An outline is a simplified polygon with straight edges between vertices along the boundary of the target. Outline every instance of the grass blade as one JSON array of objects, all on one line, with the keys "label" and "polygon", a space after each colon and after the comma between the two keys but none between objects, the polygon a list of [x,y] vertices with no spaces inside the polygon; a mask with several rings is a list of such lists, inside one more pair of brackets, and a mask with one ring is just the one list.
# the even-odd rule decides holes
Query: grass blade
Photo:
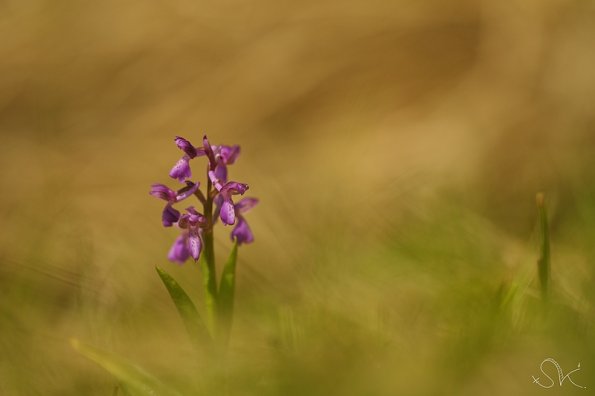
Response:
[{"label": "grass blade", "polygon": [[179,396],[180,394],[164,385],[157,379],[139,367],[114,354],[106,352],[91,346],[82,343],[76,339],[71,339],[71,346],[79,353],[102,367],[120,381],[127,392],[133,395],[150,396],[164,395],[165,396]]},{"label": "grass blade", "polygon": [[548,294],[550,279],[551,264],[550,255],[550,241],[549,228],[545,203],[544,193],[538,193],[536,199],[539,221],[540,251],[540,257],[537,262],[542,298],[546,301]]}]

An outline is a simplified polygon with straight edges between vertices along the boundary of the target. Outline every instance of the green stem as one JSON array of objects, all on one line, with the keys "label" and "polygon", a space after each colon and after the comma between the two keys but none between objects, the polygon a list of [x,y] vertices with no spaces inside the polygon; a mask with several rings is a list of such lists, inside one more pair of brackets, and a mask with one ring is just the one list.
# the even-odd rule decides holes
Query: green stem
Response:
[{"label": "green stem", "polygon": [[214,250],[213,223],[213,199],[211,195],[212,184],[208,179],[206,200],[204,204],[204,210],[207,221],[208,227],[203,233],[203,258],[202,263],[203,275],[203,279],[206,295],[206,304],[208,321],[209,327],[213,337],[215,338],[217,321],[217,280]]},{"label": "green stem", "polygon": [[219,289],[219,303],[218,307],[219,311],[219,325],[220,339],[223,345],[227,346],[229,339],[230,332],[232,324],[235,293],[235,287],[236,267],[238,252],[238,244],[236,240],[233,246],[232,251],[224,268],[221,277]]}]

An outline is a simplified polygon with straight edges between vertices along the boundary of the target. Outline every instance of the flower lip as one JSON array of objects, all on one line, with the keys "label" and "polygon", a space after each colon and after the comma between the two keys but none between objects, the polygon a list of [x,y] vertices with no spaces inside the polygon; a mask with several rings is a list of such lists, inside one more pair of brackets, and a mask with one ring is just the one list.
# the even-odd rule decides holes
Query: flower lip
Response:
[{"label": "flower lip", "polygon": [[234,238],[239,245],[246,243],[251,243],[255,240],[252,232],[248,224],[242,216],[238,216],[238,220],[237,224],[232,231],[230,236],[233,242]]},{"label": "flower lip", "polygon": [[236,211],[237,222],[230,236],[233,242],[234,239],[239,245],[245,243],[252,243],[254,239],[252,232],[248,224],[243,216],[243,213],[247,212],[253,207],[258,204],[259,200],[257,198],[249,197],[244,198],[234,205],[235,213]]},{"label": "flower lip", "polygon": [[188,248],[192,257],[196,263],[199,258],[201,253],[202,247],[202,243],[201,239],[200,232],[197,228],[190,228],[188,235]]},{"label": "flower lip", "polygon": [[233,225],[235,222],[236,217],[234,205],[230,198],[223,201],[223,202],[220,209],[220,217],[223,223],[227,225]]},{"label": "flower lip", "polygon": [[183,182],[191,177],[191,170],[189,164],[190,157],[188,155],[184,155],[174,166],[170,171],[169,176],[181,182]]},{"label": "flower lip", "polygon": [[168,254],[168,259],[171,261],[179,264],[183,264],[190,256],[190,252],[187,246],[187,239],[188,237],[186,233],[179,235],[176,239],[170,250]]}]

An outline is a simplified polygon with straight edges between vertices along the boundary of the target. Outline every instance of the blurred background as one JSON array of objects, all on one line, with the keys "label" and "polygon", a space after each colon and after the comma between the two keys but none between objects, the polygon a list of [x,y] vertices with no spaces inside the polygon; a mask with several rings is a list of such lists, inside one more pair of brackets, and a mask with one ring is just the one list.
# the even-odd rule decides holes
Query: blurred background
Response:
[{"label": "blurred background", "polygon": [[[542,394],[530,377],[540,375],[539,363],[548,356],[557,359],[566,374],[580,362],[582,369],[571,376],[576,383],[595,389],[595,268],[595,3],[588,1],[380,1],[142,1],[0,0],[0,182],[0,395],[112,395],[118,381],[71,349],[69,339],[73,337],[127,358],[185,394],[276,395],[319,395]],[[257,241],[240,249],[235,326],[225,373],[205,357],[196,355],[173,306],[154,269],[157,264],[169,271],[204,309],[199,267],[189,262],[180,268],[165,259],[177,231],[160,226],[162,203],[148,195],[150,183],[177,184],[167,173],[180,156],[172,137],[180,134],[198,145],[204,132],[214,144],[241,144],[243,153],[229,175],[250,185],[249,195],[259,197],[262,203],[246,215]],[[547,310],[541,305],[535,265],[539,256],[535,201],[537,191],[545,191],[552,233],[552,299]],[[220,264],[230,251],[229,229],[216,229],[216,253]],[[587,394],[566,381],[556,394]]]}]

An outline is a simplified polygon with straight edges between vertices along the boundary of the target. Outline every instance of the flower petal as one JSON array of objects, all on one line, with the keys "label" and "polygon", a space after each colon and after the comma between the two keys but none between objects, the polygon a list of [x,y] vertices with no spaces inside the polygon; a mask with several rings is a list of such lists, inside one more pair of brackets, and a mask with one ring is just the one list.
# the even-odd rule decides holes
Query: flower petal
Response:
[{"label": "flower petal", "polygon": [[176,197],[176,193],[168,187],[162,184],[156,183],[151,186],[150,195],[165,200],[169,202],[173,202],[174,201]]},{"label": "flower petal", "polygon": [[184,156],[177,162],[171,170],[169,176],[182,182],[186,179],[191,177],[191,170],[189,164],[189,156]]},{"label": "flower petal", "polygon": [[168,227],[172,226],[173,224],[179,220],[180,216],[180,212],[172,207],[170,204],[167,204],[164,209],[162,213],[162,220],[163,226]]},{"label": "flower petal", "polygon": [[256,198],[251,197],[247,197],[240,200],[240,201],[235,204],[235,208],[238,213],[244,213],[246,212],[258,204],[259,200]]},{"label": "flower petal", "polygon": [[189,217],[191,217],[187,214],[182,214],[179,219],[177,223],[178,227],[185,229],[189,227]]},{"label": "flower petal", "polygon": [[232,241],[235,239],[240,246],[243,243],[250,243],[254,241],[254,238],[251,230],[248,224],[242,216],[238,216],[238,221],[231,234]]},{"label": "flower petal", "polygon": [[179,264],[183,264],[190,256],[190,252],[187,246],[187,234],[181,234],[175,241],[169,251],[168,255],[168,259],[173,262],[175,262]]},{"label": "flower petal", "polygon": [[213,150],[212,146],[210,144],[206,135],[204,135],[203,140],[203,145],[205,153],[209,159],[210,165],[210,169],[214,169],[216,167],[217,163]]},{"label": "flower petal", "polygon": [[206,224],[206,217],[202,214],[197,211],[196,210],[193,206],[189,206],[191,207],[186,208],[186,210],[189,214],[188,219],[189,224],[193,226],[202,225]]},{"label": "flower petal", "polygon": [[225,199],[222,204],[220,210],[220,217],[223,223],[229,225],[233,225],[235,221],[235,211],[233,202],[229,199]]},{"label": "flower petal", "polygon": [[240,152],[240,146],[236,145],[232,146],[220,145],[222,146],[218,146],[218,155],[223,161],[226,165],[230,165],[234,163],[238,156]]},{"label": "flower petal", "polygon": [[214,174],[217,179],[223,182],[227,182],[227,168],[225,164],[223,162],[219,161],[214,171]]},{"label": "flower petal", "polygon": [[179,190],[178,191],[176,196],[175,197],[175,201],[178,202],[183,200],[194,194],[198,188],[200,184],[199,181],[195,184],[189,181],[186,181],[187,186]]},{"label": "flower petal", "polygon": [[208,170],[208,176],[211,181],[213,185],[217,190],[217,191],[221,191],[223,187],[223,185],[221,181],[216,175],[214,171],[210,170],[209,172]]},{"label": "flower petal", "polygon": [[188,247],[191,255],[195,261],[198,261],[202,248],[202,244],[199,233],[198,228],[191,228],[188,237]]},{"label": "flower petal", "polygon": [[213,219],[215,219],[215,221],[219,218],[221,210],[221,207],[224,201],[224,199],[222,195],[221,194],[217,194],[214,199],[213,201],[215,206],[214,214],[213,215]]},{"label": "flower petal", "polygon": [[219,191],[224,194],[229,195],[235,195],[239,194],[243,195],[248,189],[249,187],[248,185],[244,183],[235,182],[231,181],[233,182],[227,182]]},{"label": "flower petal", "polygon": [[177,136],[175,138],[175,142],[178,148],[179,148],[183,151],[188,155],[190,159],[195,158],[198,154],[198,153],[196,149],[189,141],[184,138]]}]

